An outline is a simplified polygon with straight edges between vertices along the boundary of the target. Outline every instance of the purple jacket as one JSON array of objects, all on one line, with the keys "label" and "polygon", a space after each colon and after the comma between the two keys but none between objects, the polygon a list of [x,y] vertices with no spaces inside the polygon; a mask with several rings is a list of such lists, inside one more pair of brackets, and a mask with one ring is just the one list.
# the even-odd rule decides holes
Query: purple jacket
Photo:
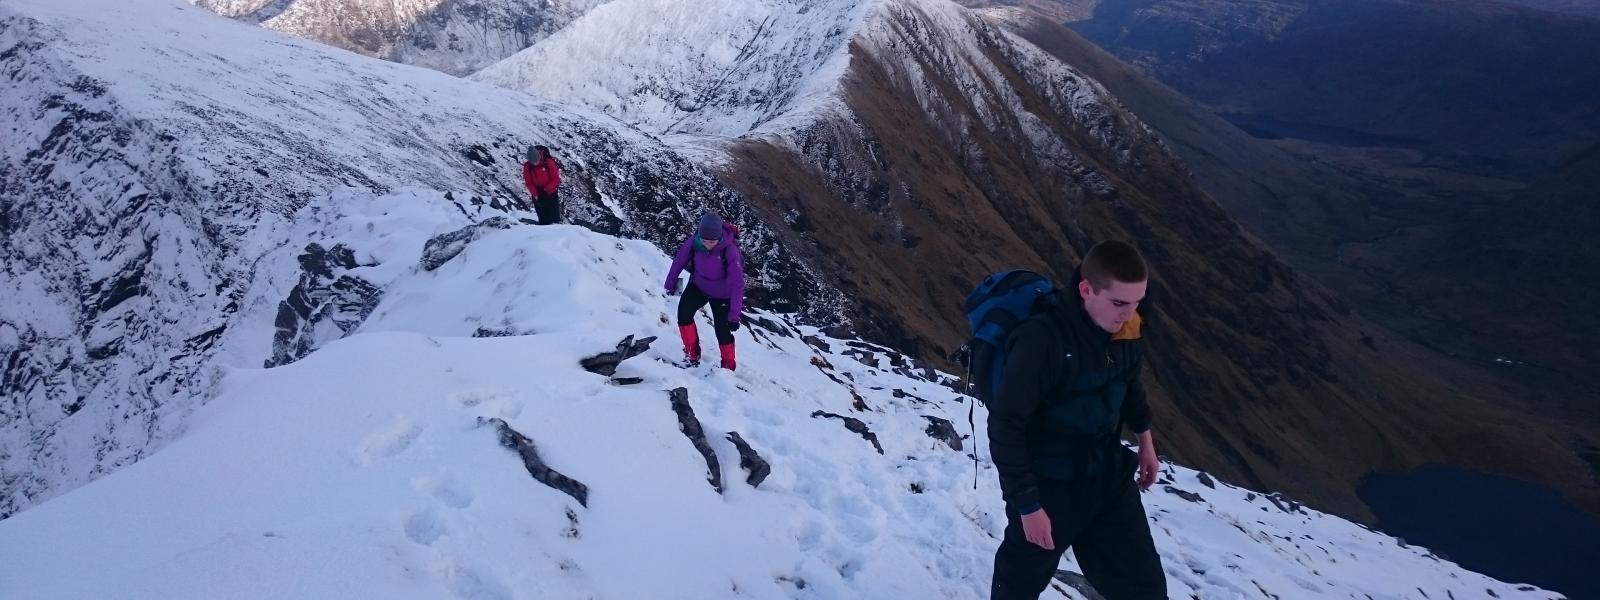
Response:
[{"label": "purple jacket", "polygon": [[730,320],[739,321],[744,297],[744,280],[741,254],[735,239],[736,228],[725,226],[726,233],[722,242],[708,252],[695,243],[697,236],[692,235],[687,238],[676,252],[665,282],[665,288],[669,291],[675,290],[679,275],[692,259],[694,267],[689,281],[709,297],[730,300]]}]

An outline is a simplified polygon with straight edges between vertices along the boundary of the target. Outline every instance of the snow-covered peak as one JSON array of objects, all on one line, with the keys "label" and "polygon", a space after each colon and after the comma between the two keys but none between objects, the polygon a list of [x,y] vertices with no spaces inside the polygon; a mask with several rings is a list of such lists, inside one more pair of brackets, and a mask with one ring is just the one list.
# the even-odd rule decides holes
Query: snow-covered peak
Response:
[{"label": "snow-covered peak", "polygon": [[[426,250],[438,232],[476,225],[433,191],[410,190],[389,196],[347,192],[297,211],[290,234],[321,246],[346,248],[356,265],[343,271],[380,289],[382,299],[351,334],[284,368],[227,368],[213,400],[194,415],[181,438],[141,462],[0,524],[0,591],[21,598],[361,597],[410,598],[983,598],[1004,516],[992,466],[985,459],[983,438],[964,438],[966,406],[946,375],[917,368],[905,357],[872,344],[836,339],[772,313],[755,310],[739,335],[740,370],[678,367],[671,299],[657,289],[669,258],[655,247],[567,226],[494,228],[440,256]],[[1145,500],[1172,597],[1387,598],[1551,598],[1557,595],[1468,573],[1424,550],[1278,497],[1244,490],[1169,464]],[[580,368],[582,358],[611,350],[625,335],[658,337],[642,355],[623,361],[612,379]],[[1084,598],[1077,565],[1068,559],[1047,598]],[[557,490],[530,475],[529,454],[567,478]],[[680,387],[694,416],[672,405],[672,391]],[[263,262],[292,261],[294,251],[264,255]],[[765,477],[740,442],[767,464]]]},{"label": "snow-covered peak", "polygon": [[788,113],[805,112],[837,101],[838,80],[848,66],[849,43],[877,0],[722,0],[688,3],[675,0],[614,0],[589,12],[542,42],[476,74],[474,78],[548,99],[596,108],[649,131],[731,137],[743,135]]},{"label": "snow-covered peak", "polygon": [[294,3],[294,0],[188,0],[190,4],[205,8],[225,17],[256,23],[280,14],[285,8]]},{"label": "snow-covered peak", "polygon": [[188,0],[219,14],[274,30],[374,56],[458,75],[468,74],[512,54],[558,29],[604,0],[546,0],[538,2],[500,0]]}]

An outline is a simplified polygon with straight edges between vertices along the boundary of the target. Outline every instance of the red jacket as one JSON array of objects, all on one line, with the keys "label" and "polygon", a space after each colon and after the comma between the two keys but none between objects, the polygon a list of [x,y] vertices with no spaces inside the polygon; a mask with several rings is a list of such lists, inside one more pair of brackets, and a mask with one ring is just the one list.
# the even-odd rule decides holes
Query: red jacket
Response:
[{"label": "red jacket", "polygon": [[554,159],[546,155],[540,162],[534,163],[524,162],[523,167],[523,176],[526,187],[532,196],[539,196],[541,191],[546,194],[552,194],[556,192],[560,182],[560,164]]}]

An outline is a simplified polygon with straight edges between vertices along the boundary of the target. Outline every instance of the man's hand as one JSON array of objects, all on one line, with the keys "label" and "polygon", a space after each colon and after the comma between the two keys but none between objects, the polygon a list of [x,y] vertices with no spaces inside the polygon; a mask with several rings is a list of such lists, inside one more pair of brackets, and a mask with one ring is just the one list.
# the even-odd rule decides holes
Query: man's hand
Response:
[{"label": "man's hand", "polygon": [[1021,516],[1024,533],[1026,540],[1046,550],[1054,550],[1050,519],[1042,508]]},{"label": "man's hand", "polygon": [[728,322],[728,326],[730,331],[735,331],[739,330],[741,326],[741,321],[736,320]]},{"label": "man's hand", "polygon": [[1141,490],[1147,490],[1153,485],[1157,478],[1160,468],[1159,461],[1154,446],[1153,439],[1149,431],[1140,434],[1140,448],[1138,454],[1138,470],[1137,481]]}]

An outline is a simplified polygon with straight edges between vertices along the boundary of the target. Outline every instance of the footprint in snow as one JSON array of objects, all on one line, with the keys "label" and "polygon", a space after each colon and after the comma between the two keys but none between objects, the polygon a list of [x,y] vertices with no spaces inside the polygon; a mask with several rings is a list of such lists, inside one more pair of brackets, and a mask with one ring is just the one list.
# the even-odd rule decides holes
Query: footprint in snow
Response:
[{"label": "footprint in snow", "polygon": [[435,512],[430,509],[423,509],[409,515],[405,520],[403,527],[406,537],[419,545],[431,545],[443,536],[447,531],[444,523]]},{"label": "footprint in snow", "polygon": [[450,402],[460,408],[468,410],[478,415],[498,417],[505,419],[515,418],[522,412],[523,406],[519,392],[491,389],[469,390],[455,393],[450,396]]},{"label": "footprint in snow", "polygon": [[392,458],[408,450],[423,433],[424,427],[415,423],[408,417],[403,415],[395,418],[388,427],[364,437],[361,447],[356,451],[356,462],[361,466],[369,466],[381,460]]},{"label": "footprint in snow", "polygon": [[475,498],[470,489],[446,473],[437,475],[421,477],[413,481],[413,487],[419,491],[430,495],[447,507],[454,509],[464,509],[470,506]]},{"label": "footprint in snow", "polygon": [[781,414],[768,408],[757,405],[746,408],[744,412],[747,417],[752,421],[759,424],[776,427],[784,425],[786,421]]},{"label": "footprint in snow", "polygon": [[815,521],[807,520],[800,528],[796,536],[797,541],[800,549],[803,553],[808,553],[820,544],[823,533],[823,529],[821,525]]},{"label": "footprint in snow", "polygon": [[441,579],[449,590],[457,597],[469,600],[511,600],[513,596],[509,588],[492,577],[449,560],[446,560],[435,566],[435,575]]}]

